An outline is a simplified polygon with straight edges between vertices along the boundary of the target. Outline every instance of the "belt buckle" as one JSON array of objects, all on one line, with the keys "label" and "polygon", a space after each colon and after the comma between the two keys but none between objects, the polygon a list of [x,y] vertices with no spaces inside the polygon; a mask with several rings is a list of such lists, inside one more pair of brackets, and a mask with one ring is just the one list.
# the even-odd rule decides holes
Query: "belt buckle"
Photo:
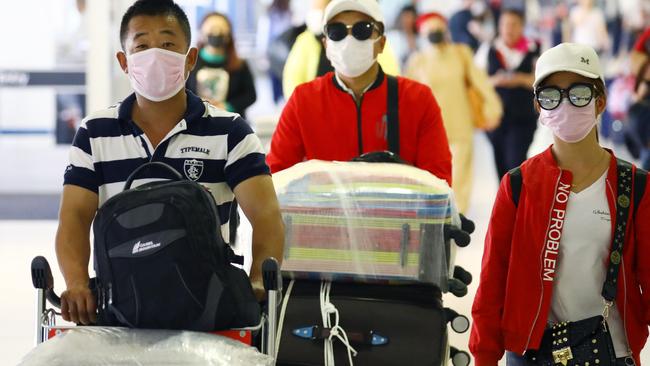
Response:
[{"label": "belt buckle", "polygon": [[569,360],[573,359],[573,357],[572,352],[570,347],[565,347],[558,350],[554,350],[552,353],[553,359],[555,364],[559,364],[560,363],[565,366],[566,366]]}]

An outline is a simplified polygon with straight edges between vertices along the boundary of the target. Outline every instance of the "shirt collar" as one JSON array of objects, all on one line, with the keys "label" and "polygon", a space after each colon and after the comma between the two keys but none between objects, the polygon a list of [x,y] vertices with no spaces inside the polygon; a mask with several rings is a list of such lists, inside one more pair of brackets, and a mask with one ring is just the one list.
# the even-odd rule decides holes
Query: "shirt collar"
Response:
[{"label": "shirt collar", "polygon": [[[205,106],[202,100],[188,89],[186,89],[187,105],[183,118],[187,123],[188,125],[194,121],[200,119],[205,113]],[[118,111],[118,119],[129,122],[132,122],[132,112],[133,106],[136,101],[135,93],[132,93],[120,103]],[[143,133],[140,130],[139,133]]]},{"label": "shirt collar", "polygon": [[[362,91],[362,95],[366,93],[367,91],[372,90],[379,87],[382,83],[385,77],[385,75],[380,65],[376,80],[370,84]],[[353,96],[355,96],[353,91],[345,85],[345,84],[340,78],[336,72],[334,72],[334,76],[332,78],[334,84],[338,89],[347,93]]]}]

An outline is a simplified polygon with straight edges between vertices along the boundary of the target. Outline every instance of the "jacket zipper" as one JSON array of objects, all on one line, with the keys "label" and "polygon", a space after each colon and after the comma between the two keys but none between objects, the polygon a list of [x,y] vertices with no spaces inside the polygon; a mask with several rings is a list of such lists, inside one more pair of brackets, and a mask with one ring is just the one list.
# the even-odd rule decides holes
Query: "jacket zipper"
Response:
[{"label": "jacket zipper", "polygon": [[[625,271],[625,267],[623,257],[621,252],[621,263],[623,278],[624,287],[623,290],[623,296],[624,303],[623,310],[623,331],[626,343],[628,353],[630,357],[633,355],[627,333],[626,319],[627,307],[627,288]],[[612,189],[608,178],[607,182],[607,186],[612,196],[615,197],[613,189]],[[615,215],[616,218],[616,212]]]},{"label": "jacket zipper", "polygon": [[355,102],[357,111],[357,120],[358,140],[359,156],[363,154],[363,146],[362,125],[362,114],[361,107],[363,100],[363,95],[362,95],[358,102],[355,100],[353,95],[352,97]]},{"label": "jacket zipper", "polygon": [[[533,333],[540,314],[544,296],[544,282],[541,276],[541,272],[540,270],[541,293],[537,312],[532,325],[527,341],[524,351],[528,350]],[[551,206],[549,214],[549,220],[547,226],[547,231],[544,240],[544,246],[546,245],[545,241],[550,227],[553,208],[557,191],[562,174],[562,170],[560,168],[560,172],[557,178],[555,190],[553,196],[553,203]],[[540,266],[543,267],[542,263],[544,254],[544,249],[542,249],[540,256]]]}]

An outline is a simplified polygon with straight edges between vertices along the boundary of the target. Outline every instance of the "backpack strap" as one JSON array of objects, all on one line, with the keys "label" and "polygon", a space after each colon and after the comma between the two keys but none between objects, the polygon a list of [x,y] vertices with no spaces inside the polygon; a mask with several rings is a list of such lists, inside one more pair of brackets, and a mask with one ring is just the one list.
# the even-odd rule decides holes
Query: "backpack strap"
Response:
[{"label": "backpack strap", "polygon": [[645,191],[648,173],[646,170],[637,167],[634,178],[634,190],[633,203],[634,201],[633,217],[635,216],[638,207],[640,203]]},{"label": "backpack strap", "polygon": [[231,247],[235,245],[236,240],[237,236],[237,231],[240,221],[238,210],[238,204],[236,199],[233,199],[230,207],[229,214],[228,229],[229,227],[229,243]]},{"label": "backpack strap", "polygon": [[508,172],[510,179],[510,183],[512,199],[515,207],[517,207],[519,201],[523,179],[520,167],[515,167]]},{"label": "backpack strap", "polygon": [[387,143],[389,151],[399,156],[399,130],[398,97],[398,81],[396,77],[387,74]]},{"label": "backpack strap", "polygon": [[[634,178],[634,196],[633,198],[634,204],[633,214],[634,216],[644,194],[647,180],[648,172],[640,168],[637,167]],[[513,202],[516,208],[517,207],[521,190],[522,180],[520,167],[516,167],[509,171],[510,181]]]}]

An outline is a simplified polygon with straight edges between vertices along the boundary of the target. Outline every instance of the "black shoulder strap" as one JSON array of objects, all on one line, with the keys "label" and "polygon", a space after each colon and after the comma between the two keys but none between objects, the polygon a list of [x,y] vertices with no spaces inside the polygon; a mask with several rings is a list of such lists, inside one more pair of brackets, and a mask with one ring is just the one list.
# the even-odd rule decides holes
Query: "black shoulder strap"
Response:
[{"label": "black shoulder strap", "polygon": [[510,179],[510,183],[512,199],[515,206],[517,208],[521,191],[522,181],[523,181],[520,167],[512,168],[508,173]]},{"label": "black shoulder strap", "polygon": [[228,224],[229,228],[229,242],[230,246],[234,246],[236,241],[237,235],[237,230],[239,225],[239,221],[238,204],[235,198],[233,200],[230,207],[229,214],[229,220]]},{"label": "black shoulder strap", "polygon": [[615,229],[611,245],[609,262],[606,277],[601,294],[605,300],[611,302],[615,300],[617,291],[617,281],[625,240],[629,218],[629,210],[631,202],[630,197],[633,182],[632,165],[628,162],[621,159],[617,159],[617,185],[616,204]]},{"label": "black shoulder strap", "polygon": [[396,77],[387,74],[387,138],[388,150],[399,156],[399,136],[398,91],[398,81]]},{"label": "black shoulder strap", "polygon": [[634,203],[633,215],[635,215],[638,207],[644,194],[645,189],[647,180],[648,172],[642,169],[637,167],[635,174],[634,181],[634,195],[633,199]]}]

